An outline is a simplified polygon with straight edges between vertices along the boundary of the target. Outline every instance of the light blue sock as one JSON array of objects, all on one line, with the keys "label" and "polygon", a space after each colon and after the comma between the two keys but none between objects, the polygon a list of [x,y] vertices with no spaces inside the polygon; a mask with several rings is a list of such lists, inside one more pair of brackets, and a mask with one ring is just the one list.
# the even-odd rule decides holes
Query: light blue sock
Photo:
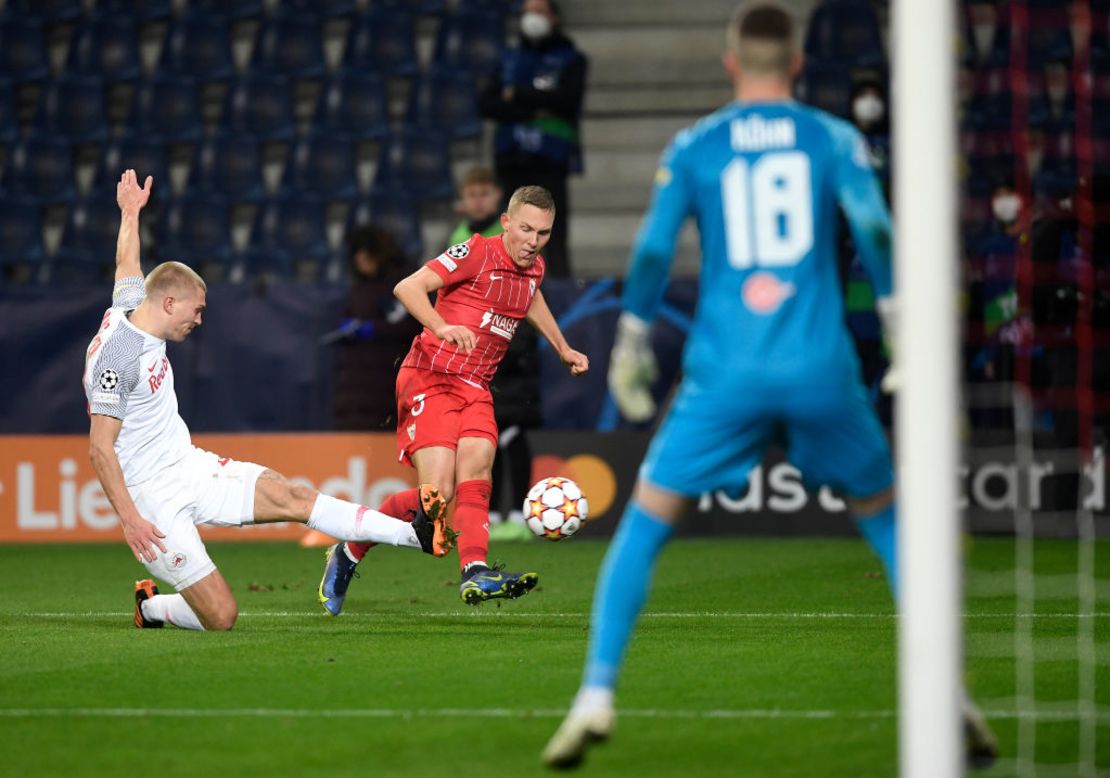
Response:
[{"label": "light blue sock", "polygon": [[598,577],[592,609],[590,638],[584,681],[585,687],[615,687],[621,664],[637,618],[646,600],[657,556],[673,533],[673,527],[646,512],[634,503],[629,503],[616,534],[609,547]]},{"label": "light blue sock", "polygon": [[897,532],[896,527],[896,505],[892,503],[886,508],[870,517],[857,517],[856,522],[858,529],[882,563],[885,569],[887,580],[896,604],[898,600]]}]

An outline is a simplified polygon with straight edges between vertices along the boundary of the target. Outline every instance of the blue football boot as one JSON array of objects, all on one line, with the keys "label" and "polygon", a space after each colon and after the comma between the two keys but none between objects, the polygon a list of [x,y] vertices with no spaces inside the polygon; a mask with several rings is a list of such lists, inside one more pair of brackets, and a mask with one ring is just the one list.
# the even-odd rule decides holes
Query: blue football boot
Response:
[{"label": "blue football boot", "polygon": [[500,599],[516,599],[526,594],[534,588],[538,582],[538,574],[533,572],[519,573],[506,573],[500,565],[492,567],[477,565],[470,569],[460,586],[460,597],[467,605],[477,605],[487,600]]},{"label": "blue football boot", "polygon": [[341,613],[348,588],[353,577],[358,575],[356,569],[357,563],[351,560],[344,548],[344,543],[339,543],[327,549],[325,570],[319,587],[318,596],[320,602],[329,614],[336,616]]}]

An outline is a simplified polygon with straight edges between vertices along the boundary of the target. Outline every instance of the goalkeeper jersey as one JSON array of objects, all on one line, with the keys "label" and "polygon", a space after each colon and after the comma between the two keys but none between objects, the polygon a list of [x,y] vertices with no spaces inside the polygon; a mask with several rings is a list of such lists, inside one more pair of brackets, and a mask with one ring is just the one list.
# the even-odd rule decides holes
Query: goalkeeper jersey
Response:
[{"label": "goalkeeper jersey", "polygon": [[684,355],[684,374],[701,384],[797,386],[858,380],[858,360],[845,321],[837,265],[837,209],[843,209],[862,261],[878,297],[891,294],[891,221],[862,136],[850,124],[792,101],[744,104],[735,101],[678,134],[664,153],[656,174],[652,201],[639,232],[625,289],[624,308],[644,319],[652,320],[664,291],[678,231],[689,215],[697,221],[702,259],[699,303]]}]

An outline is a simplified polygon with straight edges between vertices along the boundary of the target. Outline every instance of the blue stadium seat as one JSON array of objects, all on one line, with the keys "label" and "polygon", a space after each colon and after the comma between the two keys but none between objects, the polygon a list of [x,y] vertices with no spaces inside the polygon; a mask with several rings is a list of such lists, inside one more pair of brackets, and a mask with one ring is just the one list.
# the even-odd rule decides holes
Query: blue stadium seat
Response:
[{"label": "blue stadium seat", "polygon": [[826,0],[814,10],[809,23],[804,49],[807,60],[838,63],[862,67],[883,66],[886,61],[879,24],[874,11],[866,0]]},{"label": "blue stadium seat", "polygon": [[421,200],[430,199],[451,199],[455,191],[450,165],[448,138],[442,133],[429,131],[403,130],[392,135],[382,144],[373,186],[373,194],[388,194],[407,193]]},{"label": "blue stadium seat", "polygon": [[18,113],[13,88],[9,81],[0,78],[0,144],[6,144],[14,142],[18,136],[19,132]]},{"label": "blue stadium seat", "polygon": [[316,112],[316,127],[342,133],[359,140],[380,140],[389,134],[389,108],[385,80],[382,74],[342,72],[333,76],[321,91]]},{"label": "blue stadium seat", "polygon": [[325,210],[323,201],[311,195],[277,197],[265,203],[257,218],[251,243],[254,250],[264,250],[263,256],[270,255],[271,268],[260,268],[257,261],[249,262],[254,270],[290,268],[309,263],[321,266],[327,263],[330,255],[326,234]]},{"label": "blue stadium seat", "polygon": [[320,22],[317,16],[276,16],[265,23],[257,36],[254,48],[252,67],[255,71],[275,73],[293,78],[313,79],[322,77],[325,72],[325,63]]},{"label": "blue stadium seat", "polygon": [[796,87],[799,100],[846,119],[850,116],[853,84],[850,68],[846,65],[830,62],[808,62],[804,68],[803,75]]},{"label": "blue stadium seat", "polygon": [[157,236],[158,255],[162,261],[171,260],[180,261],[195,268],[200,268],[207,264],[227,265],[231,257],[230,211],[227,202],[210,195],[200,196],[189,195],[170,202],[162,208]]},{"label": "blue stadium seat", "polygon": [[0,18],[0,77],[21,81],[35,81],[47,78],[50,74],[48,55],[42,24],[36,20],[23,17],[8,16]]},{"label": "blue stadium seat", "polygon": [[108,137],[109,129],[107,124],[103,84],[98,77],[65,76],[48,83],[40,97],[35,123],[36,132],[62,136],[74,143],[101,143]]},{"label": "blue stadium seat", "polygon": [[357,164],[354,146],[350,139],[336,134],[314,133],[298,140],[294,146],[284,184],[285,191],[291,193],[305,192],[331,200],[345,200],[353,198],[358,194],[356,170]]},{"label": "blue stadium seat", "polygon": [[157,21],[169,18],[172,11],[172,0],[96,0],[94,17],[114,19],[123,16],[130,16],[141,21]]},{"label": "blue stadium seat", "polygon": [[215,193],[233,202],[258,202],[265,194],[262,151],[259,144],[252,137],[241,134],[223,133],[212,138],[206,139],[198,150],[191,169],[189,186],[191,191]]},{"label": "blue stadium seat", "polygon": [[481,136],[483,124],[477,105],[477,95],[473,76],[468,73],[442,68],[436,68],[423,76],[414,83],[410,92],[406,122],[410,127],[445,131],[452,139]]},{"label": "blue stadium seat", "polygon": [[83,7],[82,0],[8,0],[7,9],[10,13],[25,17],[33,17],[48,23],[69,22],[77,19],[83,14]]},{"label": "blue stadium seat", "polygon": [[216,81],[230,79],[234,74],[234,64],[228,24],[218,17],[202,15],[187,15],[173,22],[168,32],[163,46],[159,68],[162,73],[183,76],[190,76],[202,81]]},{"label": "blue stadium seat", "polygon": [[412,76],[418,71],[418,64],[415,43],[415,31],[413,18],[407,13],[391,12],[387,9],[376,9],[356,19],[348,32],[343,58],[343,67],[353,72],[375,71],[394,76]]},{"label": "blue stadium seat", "polygon": [[28,201],[6,199],[0,208],[0,283],[26,282],[37,280],[44,256],[42,227],[38,205]]},{"label": "blue stadium seat", "polygon": [[131,127],[144,139],[172,143],[189,143],[198,141],[202,134],[201,111],[199,95],[196,85],[191,79],[166,76],[157,76],[138,85],[134,96],[130,120]]},{"label": "blue stadium seat", "polygon": [[411,198],[401,195],[379,196],[370,197],[356,202],[349,211],[347,229],[348,234],[358,226],[372,224],[383,228],[391,232],[408,257],[422,259],[423,255],[420,211],[416,202]]},{"label": "blue stadium seat", "polygon": [[170,184],[165,147],[160,143],[139,138],[122,138],[110,142],[102,149],[93,180],[93,191],[109,200],[114,200],[114,190],[124,170],[134,169],[140,186],[149,175],[154,178],[154,186],[152,192],[152,201],[157,201],[170,193]]},{"label": "blue stadium seat", "polygon": [[438,66],[467,69],[475,73],[488,73],[499,67],[505,43],[505,30],[504,15],[494,10],[478,8],[466,10],[460,10],[444,19],[437,32],[434,61]]},{"label": "blue stadium seat", "polygon": [[11,189],[17,194],[35,199],[43,203],[57,203],[71,199],[75,192],[74,170],[70,145],[61,139],[32,136],[21,141],[12,149],[8,164],[8,177],[12,183]]},{"label": "blue stadium seat", "polygon": [[263,12],[263,0],[234,0],[230,2],[226,0],[189,0],[188,4],[190,13],[231,20],[258,18]]},{"label": "blue stadium seat", "polygon": [[241,133],[247,133],[262,141],[291,141],[294,135],[295,128],[289,81],[285,77],[253,74],[248,74],[234,83],[228,93],[222,120],[225,129]]},{"label": "blue stadium seat", "polygon": [[96,280],[108,277],[114,264],[116,246],[120,222],[119,209],[113,198],[98,194],[73,204],[69,209],[59,250],[51,258],[51,280],[77,280],[81,278]]},{"label": "blue stadium seat", "polygon": [[330,18],[350,15],[356,11],[356,3],[352,0],[280,0],[279,6],[282,13],[306,15],[318,15],[326,18]]},{"label": "blue stadium seat", "polygon": [[437,15],[443,13],[446,7],[446,0],[377,0],[377,7],[408,13],[412,15]]},{"label": "blue stadium seat", "polygon": [[133,21],[125,17],[88,20],[77,27],[69,49],[66,68],[68,73],[76,75],[98,75],[108,81],[131,81],[137,79],[141,72],[137,30]]}]

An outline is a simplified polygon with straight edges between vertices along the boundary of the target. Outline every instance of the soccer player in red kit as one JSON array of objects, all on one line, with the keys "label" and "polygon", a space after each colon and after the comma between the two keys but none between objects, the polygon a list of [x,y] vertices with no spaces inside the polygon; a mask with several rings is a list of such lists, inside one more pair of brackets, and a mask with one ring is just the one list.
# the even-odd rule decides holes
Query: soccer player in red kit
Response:
[{"label": "soccer player in red kit", "polygon": [[[420,483],[433,483],[448,502],[454,499],[462,582],[459,596],[472,606],[490,599],[520,597],[539,582],[536,572],[510,573],[487,565],[491,468],[499,438],[489,384],[522,318],[544,335],[573,376],[588,371],[588,357],[568,346],[540,291],[545,266],[540,252],[549,239],[556,214],[550,192],[535,185],[515,190],[501,219],[505,232],[489,239],[475,233],[468,241],[453,246],[396,285],[394,294],[425,328],[414,340],[397,376],[398,419],[397,434],[401,459],[416,467]],[[330,548],[318,598],[330,614],[339,615],[356,566],[372,543],[341,543]],[[419,494],[414,488],[389,497],[379,510],[394,516],[415,515]],[[428,300],[431,292],[438,293],[434,307]]]}]

